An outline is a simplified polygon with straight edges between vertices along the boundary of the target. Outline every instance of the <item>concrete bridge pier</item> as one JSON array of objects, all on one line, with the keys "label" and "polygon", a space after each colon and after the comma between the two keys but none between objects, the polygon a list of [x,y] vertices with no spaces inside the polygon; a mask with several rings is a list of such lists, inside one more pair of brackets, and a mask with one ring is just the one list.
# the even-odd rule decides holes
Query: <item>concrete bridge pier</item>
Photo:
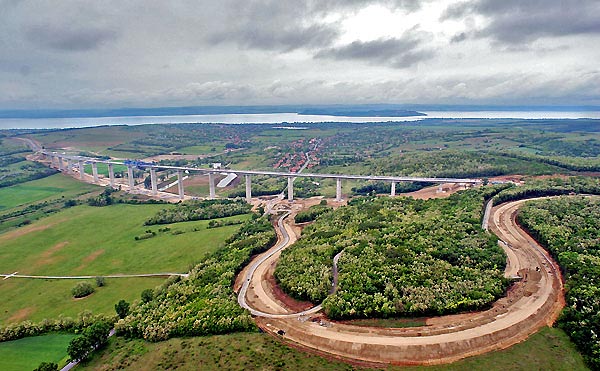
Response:
[{"label": "concrete bridge pier", "polygon": [[152,195],[157,195],[157,182],[156,169],[152,168],[150,169],[151,187],[152,191]]},{"label": "concrete bridge pier", "polygon": [[246,200],[249,204],[251,201],[251,196],[252,198],[251,191],[251,176],[249,175],[245,175],[245,186],[246,196]]},{"label": "concrete bridge pier", "polygon": [[84,162],[83,160],[79,160],[78,162],[79,172],[80,173],[79,176],[80,180],[84,180],[84,173],[85,171]]},{"label": "concrete bridge pier", "polygon": [[390,192],[391,197],[397,196],[396,195],[396,182],[392,182],[391,185],[391,194]]},{"label": "concrete bridge pier", "polygon": [[342,199],[342,179],[340,178],[336,178],[336,201],[341,201]]},{"label": "concrete bridge pier", "polygon": [[182,170],[178,170],[177,172],[178,180],[178,192],[180,200],[183,200],[184,198],[184,193],[183,176],[183,172]]},{"label": "concrete bridge pier", "polygon": [[52,155],[50,158],[50,163],[51,167],[55,168],[56,170],[58,167],[58,157]]},{"label": "concrete bridge pier", "polygon": [[64,170],[63,165],[63,160],[61,156],[56,157],[58,158],[58,167],[59,171],[63,171]]},{"label": "concrete bridge pier", "polygon": [[108,169],[110,184],[110,186],[114,188],[115,180],[114,173],[114,169],[113,164],[109,163],[108,165]]},{"label": "concrete bridge pier", "polygon": [[291,202],[293,201],[293,197],[294,193],[293,188],[293,184],[294,178],[292,177],[288,177],[287,181],[288,185],[287,184],[288,201]]},{"label": "concrete bridge pier", "polygon": [[91,167],[92,165],[92,171],[93,175],[94,183],[99,183],[98,171],[97,164],[96,162],[92,162]]},{"label": "concrete bridge pier", "polygon": [[66,173],[68,174],[72,172],[72,160],[68,158],[67,157],[67,162]]},{"label": "concrete bridge pier", "polygon": [[130,190],[131,191],[134,189],[135,183],[133,176],[133,167],[130,165],[128,165],[127,168],[128,178],[128,182]]},{"label": "concrete bridge pier", "polygon": [[208,177],[209,175],[209,199],[213,199],[216,198],[215,183],[214,177],[214,173],[210,172],[209,171]]}]

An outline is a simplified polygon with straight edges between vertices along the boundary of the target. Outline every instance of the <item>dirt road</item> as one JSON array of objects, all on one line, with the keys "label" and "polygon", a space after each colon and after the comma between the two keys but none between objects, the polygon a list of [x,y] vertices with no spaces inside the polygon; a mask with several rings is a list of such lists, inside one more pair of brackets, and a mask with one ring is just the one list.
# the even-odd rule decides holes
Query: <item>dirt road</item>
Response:
[{"label": "dirt road", "polygon": [[[506,243],[502,245],[508,256],[508,262],[505,274],[508,278],[518,275],[523,278],[513,285],[506,296],[495,303],[490,310],[432,318],[427,321],[427,326],[395,329],[367,327],[324,321],[310,321],[307,316],[291,315],[285,306],[264,283],[266,268],[255,275],[248,275],[254,288],[249,305],[258,307],[264,315],[256,319],[260,327],[275,334],[282,329],[285,333],[283,339],[295,345],[339,358],[370,363],[419,364],[433,364],[450,362],[469,356],[507,347],[523,340],[543,326],[554,322],[563,305],[562,284],[558,268],[543,249],[516,224],[515,217],[517,209],[524,201],[517,201],[492,209],[489,222],[490,230]],[[273,254],[265,262],[267,267],[275,264],[278,255]],[[265,318],[264,313],[276,315],[271,318]],[[290,227],[288,233],[297,231]]]}]

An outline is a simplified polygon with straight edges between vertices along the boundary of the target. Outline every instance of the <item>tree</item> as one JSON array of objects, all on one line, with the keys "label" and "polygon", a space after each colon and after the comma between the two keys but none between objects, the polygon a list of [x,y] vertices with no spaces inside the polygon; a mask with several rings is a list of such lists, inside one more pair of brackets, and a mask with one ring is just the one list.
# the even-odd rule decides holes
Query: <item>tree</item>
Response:
[{"label": "tree", "polygon": [[[88,340],[90,345],[96,348],[100,347],[107,343],[111,327],[109,323],[103,321],[99,321],[94,323],[85,329],[83,334]],[[129,307],[129,304],[125,303],[127,306],[127,312]]]},{"label": "tree", "polygon": [[36,371],[56,371],[58,370],[58,366],[56,363],[52,362],[41,362],[38,366],[38,367],[33,370]]},{"label": "tree", "polygon": [[120,319],[122,319],[126,317],[129,313],[129,309],[130,305],[129,303],[122,299],[116,304],[115,305],[115,310]]},{"label": "tree", "polygon": [[152,289],[146,289],[142,291],[141,295],[141,299],[143,303],[146,303],[150,302],[153,298],[154,294]]},{"label": "tree", "polygon": [[90,351],[91,347],[90,340],[85,336],[80,336],[71,340],[67,348],[67,352],[71,360],[75,361],[79,361],[85,359]]}]

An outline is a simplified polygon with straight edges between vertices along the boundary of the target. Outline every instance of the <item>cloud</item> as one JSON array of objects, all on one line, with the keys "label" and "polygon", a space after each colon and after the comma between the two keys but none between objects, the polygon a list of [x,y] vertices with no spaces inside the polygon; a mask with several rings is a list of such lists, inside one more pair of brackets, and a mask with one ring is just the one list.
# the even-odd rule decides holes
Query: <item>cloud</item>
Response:
[{"label": "cloud", "polygon": [[369,5],[378,4],[395,9],[402,9],[409,12],[418,10],[423,2],[422,0],[341,0],[323,1],[301,0],[281,0],[263,1],[249,0],[242,2],[234,2],[227,13],[222,28],[218,27],[208,31],[206,39],[212,44],[233,43],[245,48],[282,51],[287,52],[301,48],[314,49],[327,47],[333,44],[340,35],[339,24],[334,20],[328,20],[330,16],[337,18],[341,15],[358,10]]},{"label": "cloud", "polygon": [[465,18],[471,15],[481,15],[488,19],[488,24],[471,35],[478,37],[489,37],[499,42],[509,44],[525,43],[546,37],[556,37],[587,34],[600,34],[600,2],[596,0],[580,0],[576,2],[570,2],[562,0],[501,0],[473,0],[450,5],[443,14],[441,20]]},{"label": "cloud", "polygon": [[422,61],[432,58],[435,54],[432,50],[421,46],[425,43],[426,35],[415,30],[411,29],[403,34],[401,38],[388,38],[369,41],[355,41],[346,45],[322,50],[314,55],[318,58],[329,58],[337,60],[360,60],[368,62],[372,64],[379,64],[388,65],[395,68],[408,68]]},{"label": "cloud", "polygon": [[37,25],[29,27],[26,32],[27,39],[37,45],[45,48],[66,51],[84,51],[96,49],[106,42],[114,40],[117,36],[115,31],[111,30],[93,27],[72,27],[68,25],[54,25],[46,24],[44,25]]}]

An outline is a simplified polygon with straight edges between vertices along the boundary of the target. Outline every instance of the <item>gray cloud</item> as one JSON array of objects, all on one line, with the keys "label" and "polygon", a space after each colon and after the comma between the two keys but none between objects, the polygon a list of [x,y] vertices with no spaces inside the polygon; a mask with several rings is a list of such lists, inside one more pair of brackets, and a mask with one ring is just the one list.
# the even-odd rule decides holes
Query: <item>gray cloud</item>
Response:
[{"label": "gray cloud", "polygon": [[509,44],[529,42],[544,37],[555,37],[586,34],[600,34],[600,2],[596,0],[580,0],[576,2],[572,2],[561,0],[504,0],[500,1],[494,0],[475,0],[455,4],[447,8],[440,20],[462,18],[474,13],[487,17],[491,23],[471,35],[478,37],[490,37],[500,42]]},{"label": "gray cloud", "polygon": [[301,0],[279,0],[263,1],[249,0],[241,3],[237,2],[231,7],[231,11],[225,18],[226,27],[220,30],[208,30],[207,39],[211,44],[234,43],[246,48],[287,51],[303,48],[316,49],[332,45],[339,35],[338,25],[334,23],[327,23],[323,20],[331,13],[352,12],[373,4],[379,4],[394,9],[402,9],[409,12],[418,10],[424,1],[420,0],[339,0],[323,1]]},{"label": "gray cloud", "polygon": [[112,30],[104,29],[93,27],[73,27],[66,25],[47,25],[37,25],[29,27],[26,32],[27,39],[39,46],[46,48],[67,51],[83,51],[95,49],[105,42],[116,39],[116,32]]},{"label": "gray cloud", "polygon": [[[385,102],[512,103],[527,102],[575,104],[580,101],[600,103],[600,87],[597,62],[600,58],[595,20],[598,16],[596,2],[585,0],[571,10],[553,0],[506,1],[470,0],[447,9],[442,19],[460,20],[466,27],[459,28],[454,38],[442,24],[431,28],[428,21],[404,34],[388,33],[373,41],[347,41],[342,24],[369,5],[378,4],[397,11],[398,28],[411,27],[416,17],[403,17],[409,12],[422,11],[418,16],[437,14],[417,0],[182,0],[174,1],[152,0],[60,0],[0,0],[0,108],[146,106],[217,104],[263,104]],[[448,4],[439,0],[424,0],[435,5]],[[426,60],[428,68],[413,68]],[[561,35],[579,35],[575,38],[554,38]],[[468,26],[482,23],[483,29]],[[352,34],[361,35],[361,30],[352,30]]]},{"label": "gray cloud", "polygon": [[435,55],[433,51],[422,46],[425,42],[425,35],[413,29],[408,31],[400,38],[389,38],[363,42],[364,41],[356,41],[344,46],[322,50],[314,56],[318,58],[330,58],[338,60],[362,60],[374,64],[383,64],[391,66],[395,68],[406,68],[425,60],[432,58]]}]

